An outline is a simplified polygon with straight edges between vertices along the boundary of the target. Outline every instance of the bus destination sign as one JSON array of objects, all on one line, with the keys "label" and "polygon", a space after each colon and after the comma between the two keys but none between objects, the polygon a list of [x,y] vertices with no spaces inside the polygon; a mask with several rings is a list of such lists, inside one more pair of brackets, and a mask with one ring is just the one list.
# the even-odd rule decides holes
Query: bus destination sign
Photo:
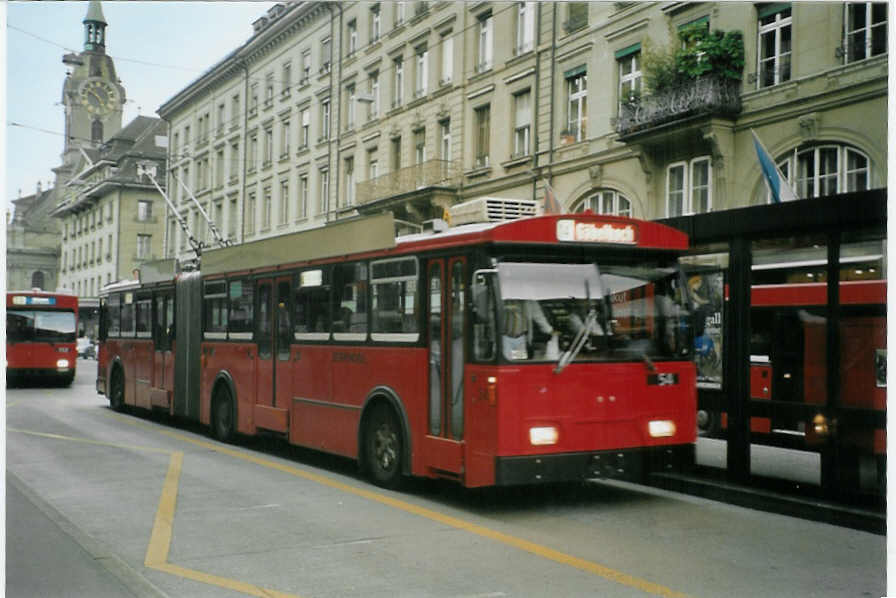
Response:
[{"label": "bus destination sign", "polygon": [[25,296],[17,295],[12,298],[12,303],[15,305],[55,305],[55,297],[47,297]]},{"label": "bus destination sign", "polygon": [[594,243],[609,243],[633,245],[637,243],[637,229],[633,224],[608,222],[597,223],[591,222],[583,222],[570,219],[559,219],[556,225],[556,233],[558,241],[564,241]]}]

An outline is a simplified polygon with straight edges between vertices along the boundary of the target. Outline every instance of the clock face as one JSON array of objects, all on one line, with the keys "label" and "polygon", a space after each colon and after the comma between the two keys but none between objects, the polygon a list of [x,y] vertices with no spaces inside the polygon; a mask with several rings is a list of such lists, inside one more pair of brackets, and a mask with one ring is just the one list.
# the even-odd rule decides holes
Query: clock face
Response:
[{"label": "clock face", "polygon": [[81,86],[79,92],[80,100],[82,104],[90,114],[101,115],[106,114],[114,110],[117,104],[117,92],[113,85],[106,81],[97,79],[91,79],[84,82]]}]

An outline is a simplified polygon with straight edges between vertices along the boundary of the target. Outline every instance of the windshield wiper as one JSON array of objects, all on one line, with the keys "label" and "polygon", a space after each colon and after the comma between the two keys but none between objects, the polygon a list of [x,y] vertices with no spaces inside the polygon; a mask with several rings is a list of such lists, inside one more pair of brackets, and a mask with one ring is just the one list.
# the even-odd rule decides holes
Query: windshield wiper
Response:
[{"label": "windshield wiper", "polygon": [[571,344],[569,349],[560,356],[558,363],[554,370],[554,374],[559,374],[573,361],[592,334],[597,321],[597,315],[593,307],[587,315],[583,326],[579,331]]}]

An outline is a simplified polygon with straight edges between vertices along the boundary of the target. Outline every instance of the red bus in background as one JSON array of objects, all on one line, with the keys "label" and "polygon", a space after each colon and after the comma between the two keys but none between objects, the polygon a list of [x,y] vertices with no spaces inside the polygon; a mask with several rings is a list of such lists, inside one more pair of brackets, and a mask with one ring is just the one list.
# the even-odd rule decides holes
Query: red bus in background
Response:
[{"label": "red bus in background", "polygon": [[392,216],[387,214],[204,253],[201,270],[141,278],[144,282],[107,286],[101,299],[101,344],[97,389],[108,396],[112,407],[154,408],[208,425],[216,438],[229,441],[235,434],[275,433],[294,444],[355,458],[376,484],[394,488],[405,475],[451,479],[469,487],[572,480],[636,472],[646,459],[692,460],[696,431],[696,382],[688,291],[677,259],[688,246],[686,235],[658,223],[587,214],[532,217],[503,222],[475,223],[395,238]]},{"label": "red bus in background", "polygon": [[77,355],[76,342],[78,299],[74,294],[46,292],[37,289],[26,291],[6,291],[6,370],[7,384],[22,378],[59,383],[69,386],[75,377]]}]

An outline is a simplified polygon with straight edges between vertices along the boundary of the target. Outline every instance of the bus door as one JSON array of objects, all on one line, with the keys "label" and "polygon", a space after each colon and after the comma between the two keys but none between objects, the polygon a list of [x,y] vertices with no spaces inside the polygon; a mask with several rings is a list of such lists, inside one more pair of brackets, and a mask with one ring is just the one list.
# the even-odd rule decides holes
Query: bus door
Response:
[{"label": "bus door", "polygon": [[425,461],[430,469],[461,475],[463,470],[464,408],[464,313],[466,266],[466,258],[431,259],[427,272],[427,345],[429,354],[428,381],[428,427],[424,442]]},{"label": "bus door", "polygon": [[157,292],[154,297],[153,326],[154,358],[153,377],[151,385],[151,406],[171,409],[171,398],[170,393],[173,389],[174,357],[171,348],[174,308],[173,289],[165,289]]},{"label": "bus door", "polygon": [[[256,427],[279,432],[287,432],[287,409],[276,408],[278,404],[287,405],[288,396],[277,402],[277,396],[289,391],[289,343],[280,332],[281,328],[288,327],[289,296],[291,283],[288,277],[277,279],[269,278],[256,280],[256,290],[257,304],[254,336],[257,346],[256,385],[254,417]],[[279,386],[283,386],[283,392],[278,391]],[[285,347],[277,347],[283,344],[285,339]],[[283,327],[280,320],[284,320]]]}]

